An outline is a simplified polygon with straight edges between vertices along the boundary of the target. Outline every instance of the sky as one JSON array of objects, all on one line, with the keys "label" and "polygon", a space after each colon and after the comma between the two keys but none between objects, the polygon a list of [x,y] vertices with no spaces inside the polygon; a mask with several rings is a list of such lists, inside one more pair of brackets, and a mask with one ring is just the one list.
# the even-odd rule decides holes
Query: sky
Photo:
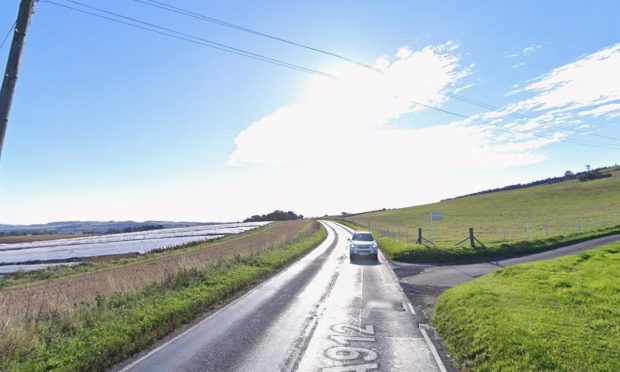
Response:
[{"label": "sky", "polygon": [[[616,1],[510,1],[446,2],[398,1],[174,1],[175,5],[194,12],[343,56],[367,67],[337,57],[150,6],[134,0],[57,0],[37,2],[29,29],[0,165],[0,223],[25,224],[64,220],[140,220],[233,221],[283,208],[310,216],[417,205],[495,187],[549,177],[620,162],[620,4]],[[91,11],[80,3],[320,72],[302,72],[72,11],[59,5]],[[0,5],[0,37],[4,37],[17,16],[18,0],[1,0]],[[10,38],[0,50],[0,61],[6,61]]]}]

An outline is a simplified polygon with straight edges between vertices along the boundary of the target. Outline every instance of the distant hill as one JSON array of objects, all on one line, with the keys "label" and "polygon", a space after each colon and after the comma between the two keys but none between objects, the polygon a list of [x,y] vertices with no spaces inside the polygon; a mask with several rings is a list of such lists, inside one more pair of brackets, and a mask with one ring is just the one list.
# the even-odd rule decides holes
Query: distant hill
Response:
[{"label": "distant hill", "polygon": [[100,234],[126,232],[139,231],[166,228],[174,228],[213,224],[215,223],[191,222],[155,221],[146,221],[142,222],[130,221],[60,221],[43,224],[23,225],[0,224],[0,235],[26,235],[31,234],[35,235],[44,234],[79,234],[83,233]]},{"label": "distant hill", "polygon": [[551,177],[541,180],[534,181],[524,184],[516,184],[482,191],[446,199],[441,200],[444,201],[476,195],[512,190],[532,187],[547,184],[547,185],[556,183],[575,179],[582,182],[611,177],[613,173],[620,172],[620,166],[616,165],[612,167],[606,167],[579,172],[575,173],[567,170],[563,176]]}]

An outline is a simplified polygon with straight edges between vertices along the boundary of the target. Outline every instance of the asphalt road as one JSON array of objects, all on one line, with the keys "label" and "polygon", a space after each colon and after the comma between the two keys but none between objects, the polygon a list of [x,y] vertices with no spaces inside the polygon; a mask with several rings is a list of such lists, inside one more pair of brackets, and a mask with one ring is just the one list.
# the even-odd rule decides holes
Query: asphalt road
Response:
[{"label": "asphalt road", "polygon": [[436,358],[436,351],[423,328],[418,328],[418,320],[400,285],[396,276],[384,258],[380,256],[380,262],[348,262],[347,239],[350,235],[349,229],[331,222],[322,222],[328,227],[328,237],[324,243],[277,275],[188,329],[120,366],[120,370],[143,371],[339,371],[430,371],[443,370]]},{"label": "asphalt road", "polygon": [[418,311],[421,322],[425,322],[432,317],[435,303],[440,294],[447,289],[459,284],[504,267],[522,263],[550,259],[578,253],[606,244],[620,240],[620,234],[616,234],[586,241],[548,251],[509,259],[484,263],[457,265],[442,265],[412,264],[396,262],[392,262],[392,267],[400,279],[401,284],[407,295]]}]

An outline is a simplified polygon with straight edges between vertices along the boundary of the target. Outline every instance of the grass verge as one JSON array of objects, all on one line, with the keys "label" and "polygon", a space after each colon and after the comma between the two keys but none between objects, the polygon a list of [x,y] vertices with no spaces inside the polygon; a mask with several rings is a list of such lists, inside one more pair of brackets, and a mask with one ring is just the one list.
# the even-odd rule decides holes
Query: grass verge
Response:
[{"label": "grass verge", "polygon": [[279,270],[287,264],[315,247],[326,238],[327,232],[318,222],[314,221],[314,228],[311,234],[296,241],[264,250],[246,257],[239,256],[202,269],[185,270],[161,282],[149,286],[137,292],[116,294],[109,297],[98,296],[95,302],[77,305],[70,311],[53,313],[44,318],[17,325],[6,325],[0,329],[0,370],[12,371],[20,370],[39,371],[62,370],[71,371],[104,370],[128,357],[169,333],[181,325],[189,322],[197,316]]},{"label": "grass verge", "polygon": [[446,291],[439,299],[435,309],[434,324],[461,370],[480,370],[532,371],[553,370],[578,371],[620,371],[620,243],[613,243],[588,252],[547,261],[518,265],[496,271]]},{"label": "grass verge", "polygon": [[[450,264],[459,264],[481,262],[504,259],[541,252],[584,241],[620,233],[620,226],[614,227],[606,228],[563,236],[557,236],[545,239],[527,240],[516,241],[489,245],[473,249],[463,245],[443,245],[433,246],[402,241],[385,236],[378,232],[372,230],[383,252],[390,258],[394,260],[404,262]],[[338,219],[333,220],[357,230],[367,230],[367,228],[345,220]]]}]

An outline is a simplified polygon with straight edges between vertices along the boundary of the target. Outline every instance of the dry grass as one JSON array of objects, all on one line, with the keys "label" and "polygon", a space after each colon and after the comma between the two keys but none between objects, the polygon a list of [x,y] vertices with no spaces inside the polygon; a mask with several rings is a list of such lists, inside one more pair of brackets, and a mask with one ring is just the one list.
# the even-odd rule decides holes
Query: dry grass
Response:
[{"label": "dry grass", "polygon": [[146,261],[73,276],[49,280],[9,289],[0,292],[0,327],[11,324],[36,321],[69,309],[82,302],[94,302],[98,296],[106,296],[114,293],[136,291],[156,282],[166,281],[182,270],[199,269],[227,258],[242,257],[271,247],[283,245],[314,232],[316,225],[309,221],[276,222],[262,230],[234,240],[205,243],[191,249]]}]

